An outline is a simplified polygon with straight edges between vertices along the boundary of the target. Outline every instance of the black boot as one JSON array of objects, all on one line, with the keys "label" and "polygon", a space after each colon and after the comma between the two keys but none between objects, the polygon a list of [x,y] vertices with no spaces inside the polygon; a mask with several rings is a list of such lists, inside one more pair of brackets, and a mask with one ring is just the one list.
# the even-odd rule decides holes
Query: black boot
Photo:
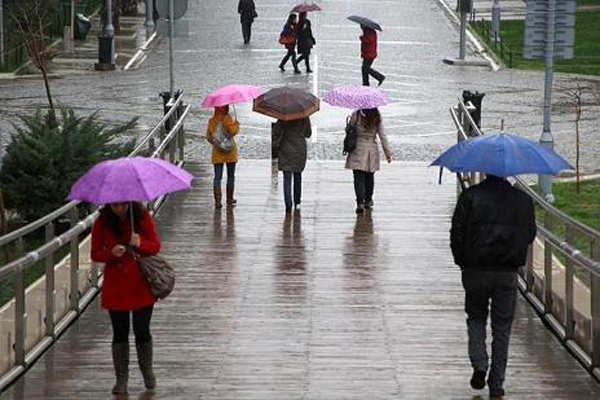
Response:
[{"label": "black boot", "polygon": [[307,55],[305,59],[306,73],[311,73],[313,72],[310,67],[310,63],[309,58]]},{"label": "black boot", "polygon": [[116,343],[112,344],[112,352],[113,362],[116,378],[116,382],[112,390],[112,394],[126,394],[127,392],[129,372],[129,342],[124,343]]}]

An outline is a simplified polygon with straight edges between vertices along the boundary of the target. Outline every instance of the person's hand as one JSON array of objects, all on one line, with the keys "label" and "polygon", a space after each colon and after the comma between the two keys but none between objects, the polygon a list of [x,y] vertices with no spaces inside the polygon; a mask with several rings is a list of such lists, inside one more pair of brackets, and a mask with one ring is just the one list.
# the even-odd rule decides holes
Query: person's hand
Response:
[{"label": "person's hand", "polygon": [[123,245],[117,244],[119,245],[114,246],[111,252],[113,256],[118,258],[122,257],[126,250],[126,249]]},{"label": "person's hand", "polygon": [[387,155],[386,158],[388,163],[391,163],[392,161],[392,155]]},{"label": "person's hand", "polygon": [[140,242],[141,240],[140,235],[136,233],[132,233],[131,235],[129,244],[134,247],[137,248],[140,246]]}]

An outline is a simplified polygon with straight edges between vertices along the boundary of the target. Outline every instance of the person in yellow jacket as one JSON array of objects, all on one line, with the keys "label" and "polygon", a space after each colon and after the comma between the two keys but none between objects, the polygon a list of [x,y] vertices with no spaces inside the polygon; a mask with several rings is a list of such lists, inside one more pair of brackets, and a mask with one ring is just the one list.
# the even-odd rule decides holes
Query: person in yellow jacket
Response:
[{"label": "person in yellow jacket", "polygon": [[[233,149],[229,152],[224,152],[214,145],[212,147],[212,152],[211,161],[214,166],[214,174],[213,189],[216,209],[222,207],[221,201],[222,197],[221,183],[223,174],[224,164],[227,164],[227,204],[232,207],[238,201],[234,199],[235,170],[238,159],[238,147],[234,139],[234,144]],[[218,125],[222,123],[226,132],[234,137],[239,131],[239,124],[233,117],[229,115],[229,107],[227,106],[215,107],[214,115],[209,119],[207,130],[207,141],[211,142],[214,134],[217,132]]]}]

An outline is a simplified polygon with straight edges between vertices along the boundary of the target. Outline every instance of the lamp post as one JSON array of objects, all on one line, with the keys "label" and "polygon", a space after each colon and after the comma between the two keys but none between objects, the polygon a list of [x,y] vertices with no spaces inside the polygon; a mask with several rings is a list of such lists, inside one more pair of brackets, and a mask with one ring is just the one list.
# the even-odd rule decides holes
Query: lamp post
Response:
[{"label": "lamp post", "polygon": [[500,0],[493,0],[492,13],[492,33],[493,37],[491,39],[496,41],[500,41],[500,29],[501,15]]},{"label": "lamp post", "polygon": [[145,0],[145,10],[146,10],[145,14],[146,20],[144,26],[149,30],[150,30],[154,27],[153,14],[154,9],[153,7],[154,1],[152,0]]},{"label": "lamp post", "polygon": [[4,38],[3,9],[3,0],[0,0],[0,64],[4,64],[5,60],[4,57]]},{"label": "lamp post", "polygon": [[110,63],[113,64],[115,63],[114,39],[114,28],[112,18],[112,0],[106,0],[107,17],[106,28],[106,35],[109,41],[110,45]]}]

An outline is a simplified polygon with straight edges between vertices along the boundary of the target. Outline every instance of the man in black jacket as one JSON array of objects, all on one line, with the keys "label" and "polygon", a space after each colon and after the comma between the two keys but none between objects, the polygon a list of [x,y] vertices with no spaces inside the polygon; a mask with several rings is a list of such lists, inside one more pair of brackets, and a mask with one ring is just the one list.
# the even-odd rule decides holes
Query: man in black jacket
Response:
[{"label": "man in black jacket", "polygon": [[255,18],[258,16],[256,12],[254,0],[239,0],[238,7],[238,12],[240,15],[244,44],[248,44],[250,40],[251,34],[251,26]]},{"label": "man in black jacket", "polygon": [[488,356],[485,345],[487,318],[491,299],[492,353],[492,362],[487,381],[491,398],[501,398],[504,394],[503,386],[506,368],[510,333],[515,311],[517,291],[517,269],[526,263],[528,247],[535,238],[536,230],[533,202],[530,197],[513,186],[505,179],[489,175],[484,181],[464,191],[460,196],[452,219],[451,238],[451,247],[455,262],[462,269],[462,282],[466,293],[465,302],[469,342],[468,351],[473,370],[471,385],[474,389],[484,389],[488,367]]}]

